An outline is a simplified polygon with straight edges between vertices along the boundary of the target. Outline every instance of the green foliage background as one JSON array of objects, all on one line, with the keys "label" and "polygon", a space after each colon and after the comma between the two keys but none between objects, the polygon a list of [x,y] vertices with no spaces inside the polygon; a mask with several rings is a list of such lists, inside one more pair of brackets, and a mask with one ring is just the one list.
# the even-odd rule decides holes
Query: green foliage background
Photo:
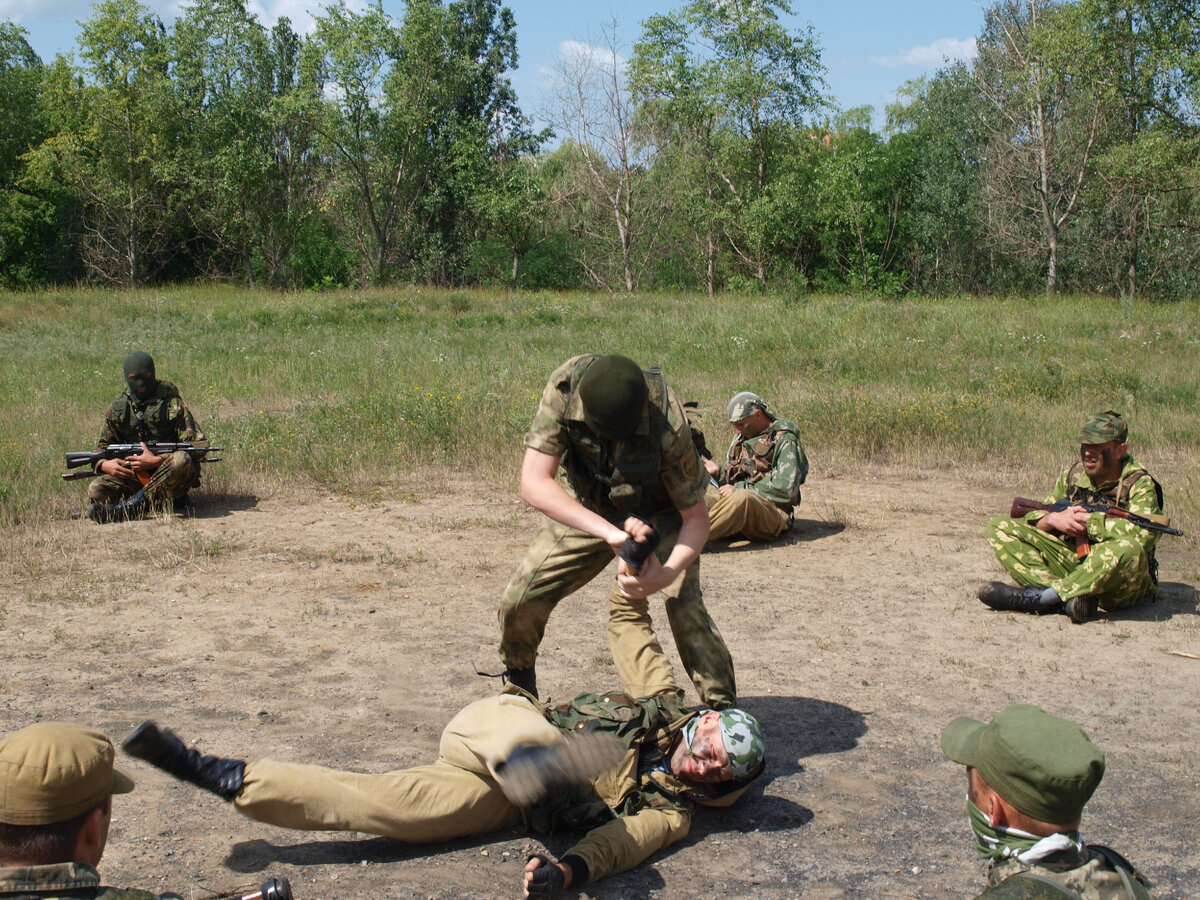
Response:
[{"label": "green foliage background", "polygon": [[[251,494],[277,488],[383,495],[413,481],[441,485],[449,477],[474,479],[483,491],[513,491],[524,434],[550,370],[577,352],[621,352],[648,366],[658,362],[682,398],[698,401],[711,446],[721,447],[730,436],[721,411],[734,391],[753,388],[799,423],[814,467],[814,489],[824,475],[866,464],[914,470],[950,471],[1039,496],[1074,452],[1074,436],[1085,412],[1112,407],[1129,417],[1134,453],[1165,484],[1169,514],[1189,532],[1200,527],[1200,372],[1194,364],[1200,344],[1200,304],[1127,302],[1081,296],[1064,303],[1041,299],[892,301],[825,295],[793,300],[755,295],[720,304],[695,294],[623,297],[419,289],[291,294],[210,287],[139,292],[63,291],[0,294],[0,519],[7,524],[62,516],[82,502],[83,484],[58,479],[64,451],[93,447],[105,407],[122,389],[120,362],[134,348],[153,353],[161,376],[175,381],[209,437],[226,446],[225,461],[206,470],[206,491]],[[947,515],[960,514],[961,500],[946,496]]]}]

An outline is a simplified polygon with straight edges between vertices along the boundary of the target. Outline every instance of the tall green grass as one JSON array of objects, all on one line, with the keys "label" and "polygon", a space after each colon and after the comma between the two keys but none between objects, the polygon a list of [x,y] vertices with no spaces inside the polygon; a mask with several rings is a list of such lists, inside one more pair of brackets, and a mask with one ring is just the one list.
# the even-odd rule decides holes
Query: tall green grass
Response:
[{"label": "tall green grass", "polygon": [[1166,485],[1170,513],[1186,527],[1200,526],[1200,408],[1200,303],[1160,305],[1094,298],[879,301],[829,296],[809,298],[523,294],[408,289],[289,295],[215,286],[131,292],[73,290],[0,295],[0,518],[5,524],[57,515],[81,501],[82,483],[63,484],[57,477],[64,450],[92,447],[106,406],[122,387],[120,361],[133,348],[153,353],[160,376],[174,380],[211,439],[228,447],[225,462],[205,476],[216,490],[251,491],[264,482],[354,492],[382,491],[401,480],[435,479],[452,470],[473,474],[489,489],[512,489],[525,431],[549,371],[574,353],[621,351],[645,365],[659,363],[683,399],[699,400],[712,446],[722,447],[730,435],[722,414],[727,397],[741,388],[759,391],[783,414],[797,419],[817,470],[867,463],[966,469],[1038,494],[1074,451],[1073,437],[1087,411],[1113,407],[1127,414],[1135,453]]}]

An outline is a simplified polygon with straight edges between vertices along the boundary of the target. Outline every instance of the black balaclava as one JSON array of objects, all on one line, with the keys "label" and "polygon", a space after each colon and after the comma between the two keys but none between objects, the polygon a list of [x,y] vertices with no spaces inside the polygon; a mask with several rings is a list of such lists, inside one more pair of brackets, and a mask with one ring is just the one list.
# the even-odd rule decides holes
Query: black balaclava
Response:
[{"label": "black balaclava", "polygon": [[130,396],[140,403],[145,403],[155,390],[156,386],[154,363],[152,358],[149,354],[142,351],[136,351],[129,354],[124,361],[124,376],[129,389]]},{"label": "black balaclava", "polygon": [[578,388],[586,420],[603,434],[621,438],[627,437],[635,432],[642,421],[649,392],[642,370],[629,358],[617,355],[598,357],[584,372],[579,381]]}]

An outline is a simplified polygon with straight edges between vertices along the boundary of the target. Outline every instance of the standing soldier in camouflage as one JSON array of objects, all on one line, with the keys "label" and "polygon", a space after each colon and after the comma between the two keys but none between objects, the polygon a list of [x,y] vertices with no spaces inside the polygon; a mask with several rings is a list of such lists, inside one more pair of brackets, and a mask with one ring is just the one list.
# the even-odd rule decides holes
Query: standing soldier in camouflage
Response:
[{"label": "standing soldier in camouflage", "polygon": [[[87,517],[99,523],[142,516],[152,505],[181,500],[200,480],[200,462],[187,452],[178,451],[162,458],[144,447],[142,454],[122,459],[104,459],[95,464],[96,477],[89,484],[88,497],[92,502],[87,511]],[[156,379],[153,358],[145,352],[135,351],[124,360],[124,374],[128,389],[111,404],[96,449],[117,443],[180,442],[201,443],[205,438],[172,382]]]},{"label": "standing soldier in camouflage", "polygon": [[988,861],[988,888],[977,900],[1152,900],[1143,877],[1119,853],[1101,845],[1083,843],[1079,830],[1083,810],[1105,774],[1105,756],[1078,726],[1032,705],[1013,705],[1000,712],[987,724],[964,716],[953,721],[943,730],[942,747],[947,758],[967,767],[967,811],[979,855]]},{"label": "standing soldier in camouflage", "polygon": [[[109,739],[97,731],[70,723],[43,722],[16,731],[0,740],[0,900],[156,900],[156,895],[140,890],[124,890],[101,886],[96,868],[105,850],[112,814],[112,795],[133,791],[133,781],[113,767],[115,752]],[[176,894],[162,895],[162,900],[180,900]]]},{"label": "standing soldier in camouflage", "polygon": [[728,451],[724,465],[706,458],[702,463],[718,484],[718,496],[709,508],[711,541],[739,534],[751,541],[771,541],[793,525],[793,508],[801,502],[800,486],[806,481],[809,464],[799,440],[798,426],[793,422],[776,417],[759,395],[747,391],[736,394],[727,406],[728,419],[737,434]]},{"label": "standing soldier in camouflage", "polygon": [[683,408],[656,368],[645,372],[627,357],[583,355],[568,360],[550,376],[526,441],[521,476],[521,498],[548,517],[503,595],[499,611],[501,641],[499,650],[507,680],[536,696],[535,660],[548,618],[558,602],[600,575],[629,538],[645,542],[655,526],[663,537],[657,551],[636,571],[620,559],[616,584],[609,598],[609,638],[617,671],[630,694],[641,697],[672,678],[648,614],[648,596],[663,590],[667,617],[684,666],[705,705],[720,710],[737,702],[730,652],[704,606],[699,575],[699,555],[708,536],[708,517],[703,498],[707,483]]},{"label": "standing soldier in camouflage", "polygon": [[[1063,611],[1077,624],[1094,617],[1098,608],[1106,611],[1131,606],[1153,596],[1157,582],[1157,565],[1154,552],[1157,535],[1128,521],[1074,506],[1058,512],[1032,511],[1020,519],[997,517],[988,524],[985,535],[1000,562],[1021,588],[993,582],[981,587],[978,598],[991,608],[1042,614]],[[1110,411],[1088,415],[1079,437],[1081,459],[1061,474],[1046,505],[1060,500],[1114,506],[1145,517],[1162,513],[1162,488],[1129,454],[1126,423],[1118,412]],[[1075,547],[1080,540],[1090,544],[1090,551],[1080,560]]]}]

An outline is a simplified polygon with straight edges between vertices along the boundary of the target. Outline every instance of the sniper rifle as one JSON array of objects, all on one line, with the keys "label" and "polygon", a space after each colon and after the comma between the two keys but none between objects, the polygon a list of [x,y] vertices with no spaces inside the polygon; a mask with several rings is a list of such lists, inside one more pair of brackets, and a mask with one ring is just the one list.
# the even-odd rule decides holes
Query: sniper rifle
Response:
[{"label": "sniper rifle", "polygon": [[[68,470],[87,465],[88,469],[84,471],[62,473],[63,480],[73,480],[92,477],[96,474],[93,470],[96,463],[107,459],[121,459],[139,455],[143,452],[143,443],[114,443],[95,451],[70,451],[65,454],[65,463]],[[145,447],[158,457],[180,451],[190,453],[196,461],[213,462],[221,461],[223,457],[207,455],[211,452],[222,452],[225,447],[209,445],[206,441],[197,443],[185,442],[145,442]]]},{"label": "sniper rifle", "polygon": [[[1185,536],[1183,531],[1170,527],[1168,517],[1156,514],[1140,515],[1118,507],[1098,503],[1074,502],[1063,499],[1047,505],[1027,498],[1017,497],[1013,501],[1010,513],[1011,518],[1020,518],[1033,511],[1059,512],[1077,506],[1091,513],[1101,512],[1107,517],[1124,519],[1137,526],[1153,532],[1181,536]],[[1076,550],[1079,559],[1083,559],[1090,551],[1090,543],[1086,536],[1076,539]]]}]

